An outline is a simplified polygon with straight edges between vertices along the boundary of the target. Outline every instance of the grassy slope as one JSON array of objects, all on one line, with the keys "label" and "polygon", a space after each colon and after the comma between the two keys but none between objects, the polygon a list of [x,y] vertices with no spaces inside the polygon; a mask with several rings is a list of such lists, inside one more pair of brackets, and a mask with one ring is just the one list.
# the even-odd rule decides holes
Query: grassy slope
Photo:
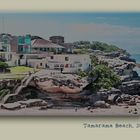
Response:
[{"label": "grassy slope", "polygon": [[[8,79],[6,78],[10,79],[8,78],[13,79],[19,79],[23,78],[27,73],[28,75],[29,70],[30,72],[34,72],[34,69],[29,67],[23,66],[15,66],[17,67],[12,67],[10,68],[11,72],[12,73],[4,73],[6,74],[2,73],[0,75],[0,79]],[[35,69],[35,71],[38,71],[38,69]]]},{"label": "grassy slope", "polygon": [[28,71],[33,72],[33,68],[22,66],[18,66],[16,67],[12,67],[10,68],[11,72],[11,74],[23,73],[27,73],[30,72]]}]

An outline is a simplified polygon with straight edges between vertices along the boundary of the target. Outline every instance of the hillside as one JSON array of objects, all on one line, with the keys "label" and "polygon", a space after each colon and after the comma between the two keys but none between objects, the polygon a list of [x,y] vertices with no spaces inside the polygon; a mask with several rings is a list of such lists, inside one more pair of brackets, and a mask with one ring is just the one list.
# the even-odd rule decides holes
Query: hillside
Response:
[{"label": "hillside", "polygon": [[99,50],[105,52],[113,52],[118,51],[124,53],[126,53],[126,51],[122,49],[115,45],[104,43],[105,42],[93,41],[92,43],[88,41],[79,41],[74,43],[76,47],[76,48],[84,50],[84,52],[89,49],[95,50]]}]

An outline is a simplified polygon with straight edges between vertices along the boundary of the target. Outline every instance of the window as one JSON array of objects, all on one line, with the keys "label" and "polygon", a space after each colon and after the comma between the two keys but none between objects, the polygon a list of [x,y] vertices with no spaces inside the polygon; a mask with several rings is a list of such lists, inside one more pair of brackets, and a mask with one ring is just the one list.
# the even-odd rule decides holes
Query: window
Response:
[{"label": "window", "polygon": [[67,64],[66,63],[65,68],[68,68],[69,65]]},{"label": "window", "polygon": [[52,57],[51,55],[50,59],[54,59],[53,55]]},{"label": "window", "polygon": [[69,61],[69,57],[65,57],[65,61]]},{"label": "window", "polygon": [[60,64],[54,64],[55,69],[57,67],[58,69],[59,65]]},{"label": "window", "polygon": [[82,64],[79,64],[79,67],[82,67]]},{"label": "window", "polygon": [[74,68],[74,65],[72,64],[68,65],[71,67],[69,68]]},{"label": "window", "polygon": [[21,45],[18,46],[19,52],[23,52],[23,46]]},{"label": "window", "polygon": [[12,54],[10,54],[10,59],[12,59]]},{"label": "window", "polygon": [[42,63],[40,63],[40,66],[42,66]]},{"label": "window", "polygon": [[45,49],[44,47],[44,51],[47,51],[46,47]]},{"label": "window", "polygon": [[64,64],[61,64],[60,67],[63,68],[64,68]]}]

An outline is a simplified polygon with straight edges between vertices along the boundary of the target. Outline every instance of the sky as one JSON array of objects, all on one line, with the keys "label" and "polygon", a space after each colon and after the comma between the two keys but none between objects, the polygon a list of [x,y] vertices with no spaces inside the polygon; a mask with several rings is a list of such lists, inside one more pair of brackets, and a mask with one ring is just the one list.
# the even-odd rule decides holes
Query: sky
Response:
[{"label": "sky", "polygon": [[28,34],[37,35],[42,37],[48,40],[50,36],[57,35],[61,35],[65,37],[65,42],[71,42],[83,40],[92,41],[99,41],[108,43],[116,45],[119,47],[123,48],[132,53],[139,53],[140,51],[140,13],[0,13],[0,33],[6,32],[15,35],[23,35]]}]

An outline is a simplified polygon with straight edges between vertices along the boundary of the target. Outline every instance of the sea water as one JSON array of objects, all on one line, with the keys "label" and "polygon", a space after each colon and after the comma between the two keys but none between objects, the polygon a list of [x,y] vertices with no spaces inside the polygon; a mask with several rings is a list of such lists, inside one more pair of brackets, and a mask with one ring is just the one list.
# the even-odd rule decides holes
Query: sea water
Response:
[{"label": "sea water", "polygon": [[[131,58],[134,58],[139,65],[140,63],[140,54],[131,54]],[[140,68],[135,67],[137,68],[133,69],[136,70],[140,77]]]}]

